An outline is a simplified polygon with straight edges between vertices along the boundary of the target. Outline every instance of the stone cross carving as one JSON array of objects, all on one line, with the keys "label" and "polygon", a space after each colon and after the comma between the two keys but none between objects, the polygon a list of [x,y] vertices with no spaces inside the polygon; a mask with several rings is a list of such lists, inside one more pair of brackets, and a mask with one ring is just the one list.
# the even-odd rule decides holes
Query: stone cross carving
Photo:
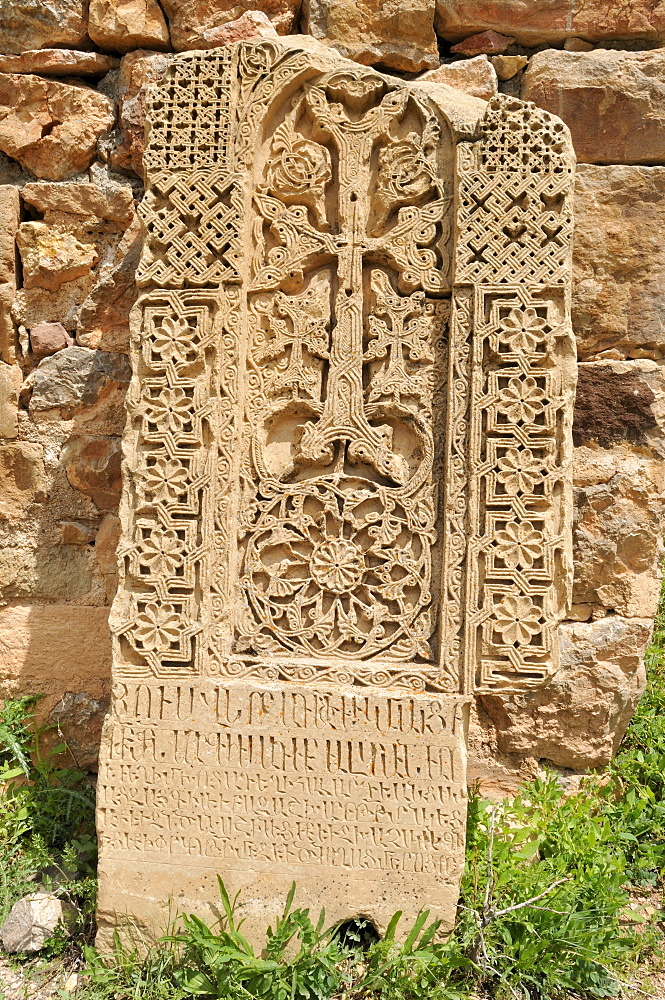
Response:
[{"label": "stone cross carving", "polygon": [[509,97],[486,105],[438,86],[400,81],[348,62],[307,37],[178,55],[152,96],[143,217],[147,236],[138,280],[143,290],[133,316],[133,378],[128,399],[120,586],[113,610],[115,693],[105,732],[99,799],[101,846],[100,944],[127,915],[153,933],[165,919],[170,895],[181,909],[210,914],[218,872],[234,892],[241,887],[248,932],[258,940],[294,879],[310,906],[325,905],[330,920],[367,916],[381,931],[394,910],[427,907],[451,926],[463,858],[465,815],[464,744],[469,701],[474,691],[541,685],[557,668],[556,631],[570,588],[570,426],[575,367],[569,319],[572,156],[565,127],[557,119]]}]

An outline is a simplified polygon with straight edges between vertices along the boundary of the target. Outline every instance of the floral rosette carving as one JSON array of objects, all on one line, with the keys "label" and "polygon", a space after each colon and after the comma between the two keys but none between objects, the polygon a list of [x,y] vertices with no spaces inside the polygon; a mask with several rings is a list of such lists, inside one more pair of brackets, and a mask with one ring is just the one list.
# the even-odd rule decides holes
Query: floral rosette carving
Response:
[{"label": "floral rosette carving", "polygon": [[499,328],[499,340],[508,347],[510,351],[516,354],[531,354],[535,352],[537,347],[545,341],[547,334],[547,320],[539,315],[534,307],[521,308],[511,308],[509,313],[501,320]]},{"label": "floral rosette carving", "polygon": [[418,537],[419,525],[412,524],[409,512],[398,499],[392,499],[371,483],[356,481],[353,488],[340,488],[320,480],[318,484],[298,488],[266,505],[248,534],[244,560],[244,585],[248,608],[238,651],[273,652],[297,651],[315,656],[334,654],[361,659],[371,655],[431,658],[429,641],[433,628],[427,582],[430,576],[429,550]]},{"label": "floral rosette carving", "polygon": [[512,377],[500,393],[497,408],[499,412],[504,414],[511,423],[516,424],[522,422],[526,424],[532,423],[543,411],[546,395],[540,388],[534,378],[530,376],[526,378]]},{"label": "floral rosette carving", "polygon": [[289,124],[285,123],[276,130],[272,145],[271,158],[267,173],[267,185],[270,191],[287,204],[302,204],[310,206],[316,215],[318,224],[325,228],[326,224],[323,202],[326,187],[332,179],[332,172],[330,155],[326,147],[293,133]]},{"label": "floral rosette carving", "polygon": [[407,139],[381,149],[379,156],[379,193],[386,193],[396,201],[406,200],[418,202],[430,192],[433,186],[431,168],[424,157],[420,144],[413,139]]},{"label": "floral rosette carving", "polygon": [[495,631],[499,633],[502,643],[509,645],[528,645],[532,639],[542,631],[542,611],[528,596],[517,593],[510,593],[505,595],[501,602],[493,609],[492,622]]},{"label": "floral rosette carving", "polygon": [[542,559],[544,552],[544,537],[542,533],[533,527],[532,523],[528,521],[521,522],[511,521],[505,525],[505,528],[496,532],[494,543],[498,555],[503,561],[506,567],[513,569],[519,567],[525,569],[531,569],[537,560]]}]

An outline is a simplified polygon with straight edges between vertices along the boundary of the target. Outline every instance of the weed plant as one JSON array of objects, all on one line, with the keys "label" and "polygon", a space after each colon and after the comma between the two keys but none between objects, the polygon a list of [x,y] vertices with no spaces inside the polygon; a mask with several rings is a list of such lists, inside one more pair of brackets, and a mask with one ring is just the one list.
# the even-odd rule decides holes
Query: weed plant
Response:
[{"label": "weed plant", "polygon": [[[193,915],[183,915],[159,943],[147,949],[138,938],[130,944],[117,938],[113,955],[101,957],[83,941],[84,977],[75,1000],[181,1000],[192,997],[216,1000],[452,1000],[463,997],[532,1000],[621,996],[624,982],[639,962],[658,954],[662,928],[657,916],[646,919],[630,902],[637,896],[652,896],[661,890],[665,865],[665,602],[647,658],[650,682],[617,756],[606,773],[583,778],[579,791],[568,795],[556,774],[527,784],[515,798],[500,803],[484,802],[476,792],[470,796],[466,861],[456,927],[445,940],[425,910],[410,929],[396,913],[383,938],[375,942],[361,930],[327,928],[324,913],[314,920],[306,909],[294,907],[296,888],[291,889],[282,917],[267,933],[264,949],[257,954],[243,935],[237,899],[231,900],[220,879],[221,920],[211,927]],[[82,867],[89,863],[93,796],[83,773],[57,765],[62,746],[42,760],[26,723],[27,703],[7,702],[0,718],[0,778],[9,784],[0,805],[0,862],[4,862],[2,906],[6,909],[36,874],[54,862]]]},{"label": "weed plant", "polygon": [[[16,900],[42,886],[60,893],[76,904],[81,916],[79,932],[90,933],[94,914],[96,845],[94,821],[95,793],[88,774],[68,763],[70,757],[66,743],[59,743],[46,753],[42,751],[44,729],[36,733],[32,727],[35,697],[6,700],[0,710],[0,923]],[[64,935],[55,935],[52,950],[58,951],[65,947]]]}]

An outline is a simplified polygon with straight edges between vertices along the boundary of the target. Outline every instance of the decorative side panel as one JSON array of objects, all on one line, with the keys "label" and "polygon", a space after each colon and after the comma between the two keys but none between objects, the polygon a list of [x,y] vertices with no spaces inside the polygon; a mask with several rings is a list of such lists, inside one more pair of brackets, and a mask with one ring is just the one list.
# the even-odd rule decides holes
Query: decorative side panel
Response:
[{"label": "decorative side panel", "polygon": [[[540,685],[558,668],[557,629],[570,597],[572,493],[570,474],[572,413],[576,373],[574,344],[570,323],[573,157],[566,128],[558,119],[520,101],[501,98],[492,101],[481,124],[481,142],[459,145],[455,332],[459,365],[467,355],[469,326],[473,330],[466,433],[459,440],[450,424],[449,518],[463,502],[453,474],[462,467],[461,448],[467,450],[469,470],[465,618],[461,623],[457,603],[452,603],[446,617],[451,643],[464,641],[466,689]],[[466,385],[462,375],[458,394],[461,401]],[[459,529],[454,551],[460,552]]]}]

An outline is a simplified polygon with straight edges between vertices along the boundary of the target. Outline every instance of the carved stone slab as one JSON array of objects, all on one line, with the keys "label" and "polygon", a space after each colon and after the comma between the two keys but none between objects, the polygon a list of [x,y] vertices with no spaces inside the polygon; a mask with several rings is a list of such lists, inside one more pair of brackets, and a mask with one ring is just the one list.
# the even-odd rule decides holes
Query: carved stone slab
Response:
[{"label": "carved stone slab", "polygon": [[249,934],[259,941],[295,878],[301,899],[333,921],[368,916],[381,931],[396,908],[412,917],[425,905],[451,927],[463,860],[465,821],[465,726],[473,691],[542,684],[557,667],[556,631],[570,588],[570,426],[575,365],[569,321],[572,156],[566,129],[557,119],[509,97],[485,104],[438,85],[408,84],[348,62],[310,39],[298,37],[180,55],[152,96],[147,153],[148,187],[142,210],[147,235],[139,279],[144,290],[133,314],[133,377],[128,399],[120,586],[113,610],[115,694],[105,733],[100,788],[100,944],[128,917],[151,932],[163,929],[168,908],[211,915],[218,873],[241,896]]}]

